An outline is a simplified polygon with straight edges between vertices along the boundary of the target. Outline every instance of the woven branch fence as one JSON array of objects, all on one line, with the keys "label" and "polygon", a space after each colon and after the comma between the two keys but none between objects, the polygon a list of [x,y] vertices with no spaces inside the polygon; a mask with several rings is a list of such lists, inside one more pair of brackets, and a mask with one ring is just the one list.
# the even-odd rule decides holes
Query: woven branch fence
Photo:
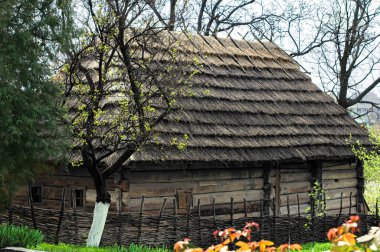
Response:
[{"label": "woven branch fence", "polygon": [[[151,246],[172,247],[175,242],[189,236],[194,245],[205,247],[216,243],[212,234],[214,230],[230,227],[242,229],[246,222],[255,221],[260,225],[260,229],[252,233],[253,240],[265,239],[274,241],[277,245],[284,243],[302,243],[314,241],[325,241],[327,231],[331,228],[339,225],[350,216],[341,214],[333,216],[311,214],[307,217],[300,214],[293,216],[289,214],[284,216],[267,215],[263,214],[259,217],[249,217],[250,213],[245,211],[243,217],[235,218],[233,198],[231,201],[231,210],[229,217],[216,215],[214,206],[212,216],[202,216],[202,211],[200,204],[192,211],[185,215],[178,215],[176,209],[165,209],[166,199],[164,199],[160,212],[153,214],[144,214],[144,197],[142,197],[140,212],[134,213],[111,212],[108,216],[105,229],[102,238],[102,245],[117,245],[142,244]],[[92,221],[92,213],[81,212],[74,209],[64,210],[63,199],[61,210],[56,210],[37,208],[30,203],[30,207],[12,207],[6,212],[0,214],[0,223],[12,223],[16,225],[25,225],[42,231],[45,235],[47,242],[58,243],[84,244]],[[377,210],[375,215],[359,214],[361,218],[360,227],[360,233],[365,234],[371,226],[379,226],[379,215]]]}]

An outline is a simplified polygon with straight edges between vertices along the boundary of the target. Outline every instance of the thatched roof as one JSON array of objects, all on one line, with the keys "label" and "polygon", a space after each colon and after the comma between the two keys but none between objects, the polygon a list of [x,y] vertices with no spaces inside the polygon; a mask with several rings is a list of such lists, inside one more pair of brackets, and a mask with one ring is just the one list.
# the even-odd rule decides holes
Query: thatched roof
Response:
[{"label": "thatched roof", "polygon": [[248,162],[325,160],[349,158],[353,157],[350,146],[346,140],[351,136],[365,143],[367,133],[349,116],[347,111],[335,103],[333,99],[321,91],[288,55],[275,44],[267,42],[251,42],[194,35],[190,38],[184,35],[173,34],[188,45],[183,48],[189,58],[193,55],[200,55],[200,62],[203,66],[192,80],[193,97],[181,97],[177,99],[178,109],[156,128],[160,133],[158,138],[163,141],[178,135],[179,140],[185,134],[189,137],[184,150],[150,144],[133,155],[132,160],[138,163],[142,161],[193,161]]}]

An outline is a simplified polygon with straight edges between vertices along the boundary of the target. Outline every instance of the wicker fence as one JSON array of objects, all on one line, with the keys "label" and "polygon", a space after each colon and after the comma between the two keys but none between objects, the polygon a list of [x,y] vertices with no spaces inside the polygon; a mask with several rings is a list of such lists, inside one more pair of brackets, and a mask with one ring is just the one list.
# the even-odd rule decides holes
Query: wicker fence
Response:
[{"label": "wicker fence", "polygon": [[[165,200],[161,209],[157,214],[147,214],[143,212],[143,197],[141,211],[136,213],[109,213],[102,239],[102,245],[127,245],[132,243],[159,246],[172,247],[175,242],[188,236],[195,245],[204,247],[216,243],[211,233],[215,230],[233,226],[240,229],[244,226],[245,222],[254,221],[260,224],[260,229],[252,234],[254,240],[265,239],[271,240],[278,244],[292,242],[302,243],[313,241],[326,241],[326,234],[329,229],[342,223],[349,216],[340,214],[333,216],[317,216],[311,213],[308,218],[300,214],[295,216],[288,215],[286,216],[264,215],[257,217],[250,217],[250,213],[246,211],[238,216],[234,211],[232,199],[231,211],[229,215],[219,215],[203,216],[200,205],[187,215],[180,215],[176,213],[176,209],[165,209]],[[80,244],[84,243],[92,221],[92,213],[61,209],[54,210],[31,207],[11,207],[7,212],[0,214],[0,222],[28,226],[39,229],[44,233],[48,242]],[[380,216],[376,215],[361,215],[361,233],[366,233],[370,226],[378,226]]]}]

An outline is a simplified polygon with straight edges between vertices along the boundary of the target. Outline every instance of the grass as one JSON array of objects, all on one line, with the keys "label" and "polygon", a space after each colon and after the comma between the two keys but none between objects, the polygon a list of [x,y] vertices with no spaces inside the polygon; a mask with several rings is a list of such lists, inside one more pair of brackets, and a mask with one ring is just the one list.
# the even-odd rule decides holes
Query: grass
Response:
[{"label": "grass", "polygon": [[42,233],[38,230],[31,229],[27,227],[21,226],[10,225],[6,225],[2,224],[4,225],[0,225],[0,248],[8,247],[12,246],[17,247],[23,247],[34,246],[39,243],[43,242],[44,237]]},{"label": "grass", "polygon": [[[317,243],[317,241],[314,245],[314,250],[315,252],[319,252],[326,251],[331,249],[331,244],[329,242],[325,243]],[[307,244],[302,244],[303,252],[312,252],[312,243],[305,243]]]},{"label": "grass", "polygon": [[56,245],[52,244],[42,243],[32,248],[34,249],[46,251],[51,252],[106,252],[169,252],[169,250],[162,248],[153,248],[145,246],[141,246],[133,244],[127,247],[122,247],[120,248],[116,246],[110,247],[104,247],[96,248],[66,244],[62,244]]},{"label": "grass", "polygon": [[[167,249],[161,248],[153,248],[145,246],[141,246],[133,244],[127,247],[123,247],[119,248],[117,246],[111,247],[92,248],[83,246],[78,246],[66,244],[61,244],[57,245],[51,244],[43,243],[32,248],[36,249],[51,252],[74,252],[72,251],[79,252],[170,252],[172,251]],[[315,243],[314,252],[319,252],[326,251],[331,249],[330,243]],[[308,243],[302,245],[304,252],[312,252],[312,243]]]}]

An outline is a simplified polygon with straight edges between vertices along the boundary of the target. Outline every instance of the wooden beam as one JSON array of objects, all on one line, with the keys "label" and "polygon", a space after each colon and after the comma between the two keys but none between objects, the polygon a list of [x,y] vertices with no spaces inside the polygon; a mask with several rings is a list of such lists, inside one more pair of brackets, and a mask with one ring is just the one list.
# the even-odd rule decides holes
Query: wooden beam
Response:
[{"label": "wooden beam", "polygon": [[357,174],[357,201],[358,212],[361,212],[365,210],[363,208],[364,204],[364,169],[363,162],[359,160],[358,160],[356,168]]},{"label": "wooden beam", "polygon": [[281,186],[280,188],[281,177],[280,168],[277,166],[275,169],[275,202],[276,216],[278,216],[280,215],[281,197]]},{"label": "wooden beam", "polygon": [[271,190],[272,186],[270,182],[270,175],[271,167],[266,167],[268,168],[264,168],[263,173],[263,178],[264,184],[263,189],[264,193],[263,208],[263,215],[265,216],[269,216],[270,210],[270,202]]}]

